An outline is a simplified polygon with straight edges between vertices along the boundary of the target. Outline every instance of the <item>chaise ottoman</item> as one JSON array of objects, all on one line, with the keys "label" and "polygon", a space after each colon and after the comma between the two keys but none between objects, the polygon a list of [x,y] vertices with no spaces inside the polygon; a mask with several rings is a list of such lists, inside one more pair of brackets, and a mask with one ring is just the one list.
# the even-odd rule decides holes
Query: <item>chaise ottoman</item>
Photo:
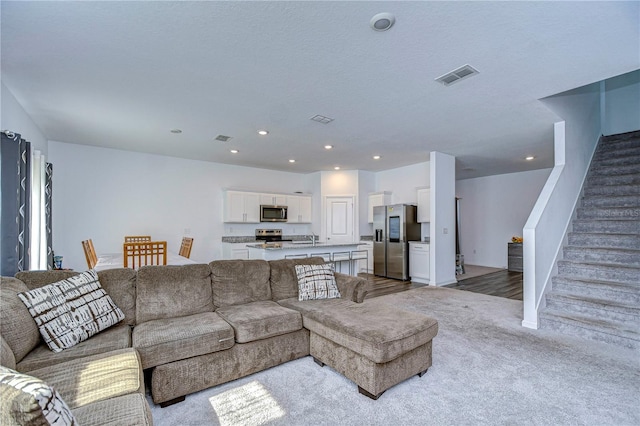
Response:
[{"label": "chaise ottoman", "polygon": [[303,324],[310,332],[310,353],[319,365],[328,365],[356,383],[360,393],[375,400],[387,389],[415,375],[422,376],[432,364],[432,339],[437,335],[438,327],[437,320],[424,315],[399,309],[390,305],[358,303],[340,299],[301,301],[294,299],[286,299],[278,302],[282,305],[300,311],[303,317]]}]

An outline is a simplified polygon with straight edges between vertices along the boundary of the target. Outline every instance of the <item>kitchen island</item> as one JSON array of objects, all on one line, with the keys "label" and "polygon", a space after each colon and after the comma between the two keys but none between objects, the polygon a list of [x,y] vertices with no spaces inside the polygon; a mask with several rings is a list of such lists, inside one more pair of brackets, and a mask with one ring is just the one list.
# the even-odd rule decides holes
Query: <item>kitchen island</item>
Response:
[{"label": "kitchen island", "polygon": [[336,261],[336,271],[341,272],[348,273],[350,269],[356,274],[355,268],[349,268],[347,262],[351,262],[349,259],[349,253],[354,250],[358,250],[359,243],[355,242],[349,243],[333,243],[319,242],[315,243],[304,241],[296,241],[294,242],[281,242],[247,245],[250,259],[276,260],[291,256],[309,257],[316,256],[325,257],[326,260],[333,259],[333,255],[340,256],[345,261]]}]

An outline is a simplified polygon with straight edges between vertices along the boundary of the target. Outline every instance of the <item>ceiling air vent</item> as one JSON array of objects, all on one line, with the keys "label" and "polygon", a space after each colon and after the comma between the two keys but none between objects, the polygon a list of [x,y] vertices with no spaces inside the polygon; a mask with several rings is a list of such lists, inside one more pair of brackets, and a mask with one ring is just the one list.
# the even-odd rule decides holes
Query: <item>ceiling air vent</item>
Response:
[{"label": "ceiling air vent", "polygon": [[323,124],[327,124],[333,121],[335,119],[320,115],[316,115],[312,117],[311,116],[310,120],[318,122]]},{"label": "ceiling air vent", "polygon": [[457,82],[479,73],[476,69],[467,64],[457,69],[443,75],[435,79],[437,81],[441,83],[446,86],[450,85]]},{"label": "ceiling air vent", "polygon": [[233,137],[223,135],[219,135],[217,136],[216,136],[215,140],[225,142],[231,139]]}]

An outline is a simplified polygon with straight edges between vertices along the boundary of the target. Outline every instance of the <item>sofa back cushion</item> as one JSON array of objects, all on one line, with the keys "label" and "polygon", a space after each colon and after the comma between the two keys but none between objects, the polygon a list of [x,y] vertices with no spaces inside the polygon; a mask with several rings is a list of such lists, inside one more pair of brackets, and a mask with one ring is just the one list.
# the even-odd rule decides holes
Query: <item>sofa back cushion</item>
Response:
[{"label": "sofa back cushion", "polygon": [[40,343],[40,334],[37,326],[35,322],[24,303],[19,298],[17,294],[29,290],[25,283],[15,278],[9,277],[1,277],[0,282],[0,333],[10,348],[14,355],[16,363],[20,361],[33,349]]},{"label": "sofa back cushion", "polygon": [[214,310],[212,301],[211,270],[207,264],[145,266],[139,269],[137,275],[136,320],[137,324],[152,320],[191,315]]},{"label": "sofa back cushion", "polygon": [[273,260],[269,262],[271,271],[270,278],[270,283],[272,300],[276,301],[291,298],[298,298],[298,279],[295,267],[297,265],[317,265],[324,264],[324,260],[320,257],[312,257],[310,258]]},{"label": "sofa back cushion", "polygon": [[7,342],[3,339],[0,334],[0,365],[15,370],[16,366],[16,362],[15,357],[12,351]]},{"label": "sofa back cushion", "polygon": [[[136,271],[130,268],[118,268],[99,271],[98,274],[100,284],[116,305],[122,310],[125,315],[124,323],[128,325],[135,325],[136,315]],[[25,283],[29,289],[34,289],[78,275],[79,272],[55,270],[49,271],[25,271],[17,273],[16,277]]]},{"label": "sofa back cushion", "polygon": [[214,305],[218,307],[228,306],[260,301],[271,300],[271,291],[269,283],[270,271],[269,265],[267,261],[257,260],[219,260],[210,262],[209,266],[211,267]]}]

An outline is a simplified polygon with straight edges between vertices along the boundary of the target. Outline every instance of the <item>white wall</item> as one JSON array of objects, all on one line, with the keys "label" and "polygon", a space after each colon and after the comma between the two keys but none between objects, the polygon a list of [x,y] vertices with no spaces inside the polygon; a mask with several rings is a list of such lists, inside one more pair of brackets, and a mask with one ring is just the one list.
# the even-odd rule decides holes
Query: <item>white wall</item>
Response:
[{"label": "white wall", "polygon": [[[254,229],[260,225],[223,224],[223,188],[245,189],[268,192],[312,192],[313,182],[306,175],[234,166],[155,155],[138,153],[51,141],[49,145],[49,160],[54,163],[53,199],[53,238],[55,254],[64,255],[64,267],[84,270],[86,265],[80,242],[90,237],[99,253],[122,252],[123,235],[150,235],[157,240],[167,240],[169,250],[178,252],[180,240],[187,228],[195,239],[191,258],[199,263],[221,258],[221,237],[228,234],[229,228],[233,228],[233,235],[253,235]],[[294,224],[283,224],[282,229],[286,232]],[[309,229],[310,225],[295,225]]]},{"label": "white wall", "polygon": [[416,188],[430,186],[430,161],[398,168],[382,171],[376,173],[376,192],[381,191],[388,191],[392,193],[392,199],[394,204],[417,204],[417,198]]},{"label": "white wall", "polygon": [[464,256],[466,264],[503,268],[507,268],[507,245],[513,236],[522,236],[525,223],[552,169],[538,170],[461,180],[456,181],[456,196],[460,197],[460,238],[461,252]]},{"label": "white wall", "polygon": [[358,191],[359,205],[360,205],[358,218],[359,224],[359,235],[362,236],[366,235],[369,236],[373,235],[372,225],[368,223],[368,200],[369,194],[376,191],[375,183],[376,179],[376,173],[365,171],[358,171]]},{"label": "white wall", "polygon": [[538,310],[544,306],[544,294],[551,287],[549,283],[556,270],[556,262],[561,255],[561,251],[569,224],[578,201],[585,176],[602,129],[601,116],[601,83],[595,83],[541,100],[563,120],[554,125],[554,166],[524,227],[524,266],[523,300],[524,310],[523,326],[537,328],[538,320],[537,316]]},{"label": "white wall", "polygon": [[47,139],[44,134],[33,121],[18,102],[15,97],[3,83],[0,83],[1,89],[0,95],[1,99],[0,103],[1,107],[1,119],[0,128],[3,130],[9,130],[20,134],[22,138],[30,142],[32,150],[39,150],[42,154],[46,156],[48,152],[47,147]]},{"label": "white wall", "polygon": [[430,202],[430,215],[431,219],[430,228],[430,285],[441,286],[456,283],[455,269],[456,265],[455,228],[455,157],[439,152],[430,152],[430,159]]},{"label": "white wall", "polygon": [[605,81],[604,106],[604,112],[605,120],[603,126],[603,134],[608,135],[640,130],[640,69],[633,72],[614,77]]}]

